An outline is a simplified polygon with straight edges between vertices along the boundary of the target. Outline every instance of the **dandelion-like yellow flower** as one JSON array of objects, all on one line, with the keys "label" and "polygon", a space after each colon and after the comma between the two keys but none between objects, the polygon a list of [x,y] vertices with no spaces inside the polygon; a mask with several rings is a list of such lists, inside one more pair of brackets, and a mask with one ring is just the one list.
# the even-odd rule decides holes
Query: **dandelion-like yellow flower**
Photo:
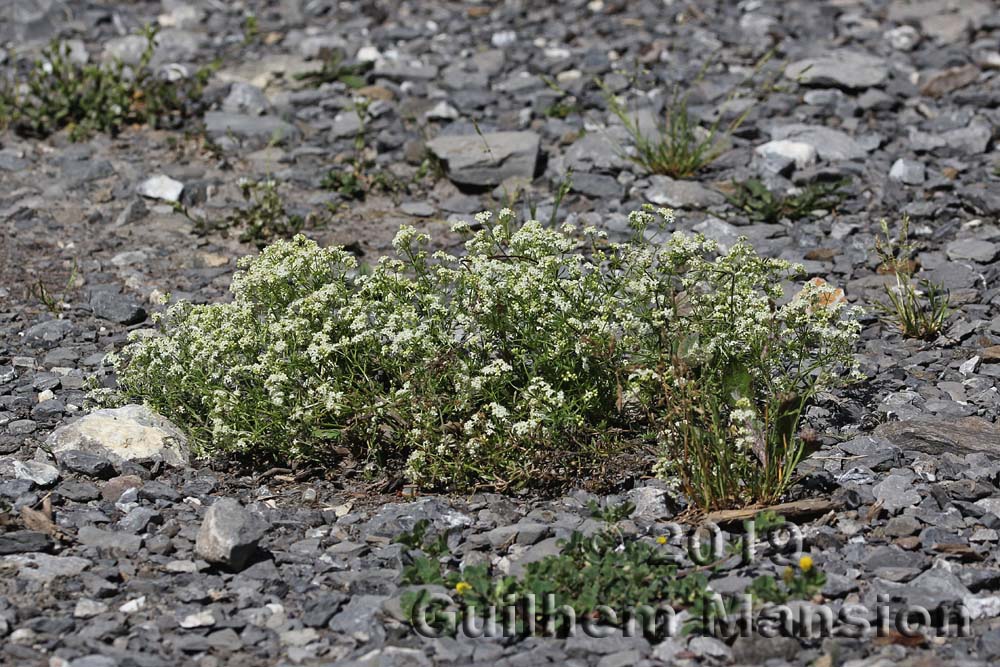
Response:
[{"label": "dandelion-like yellow flower", "polygon": [[660,545],[664,545],[668,542],[668,538],[665,536],[660,535],[656,539],[656,543]]},{"label": "dandelion-like yellow flower", "polygon": [[802,556],[799,561],[799,567],[804,573],[809,571],[813,568],[814,564],[813,559],[809,556]]},{"label": "dandelion-like yellow flower", "polygon": [[462,595],[471,590],[472,586],[467,582],[461,581],[456,584],[455,589],[457,594]]},{"label": "dandelion-like yellow flower", "polygon": [[794,576],[794,570],[790,567],[785,567],[782,576],[783,581],[787,584],[792,582]]}]

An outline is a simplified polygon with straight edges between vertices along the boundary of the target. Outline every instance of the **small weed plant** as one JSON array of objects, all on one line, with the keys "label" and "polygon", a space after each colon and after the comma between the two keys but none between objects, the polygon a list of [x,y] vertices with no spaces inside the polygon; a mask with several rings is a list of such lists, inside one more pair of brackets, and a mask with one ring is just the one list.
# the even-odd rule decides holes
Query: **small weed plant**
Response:
[{"label": "small weed plant", "polygon": [[185,427],[202,453],[267,454],[282,458],[316,457],[344,447],[379,470],[399,464],[412,483],[461,489],[564,485],[596,472],[610,457],[626,452],[661,452],[660,470],[705,507],[765,501],[783,493],[802,449],[796,430],[801,407],[818,391],[844,382],[854,370],[852,351],[860,326],[827,284],[809,283],[782,305],[782,282],[794,280],[799,270],[785,261],[760,257],[743,241],[721,256],[710,239],[665,230],[673,221],[672,211],[647,209],[631,213],[632,241],[610,244],[597,229],[549,228],[534,220],[519,224],[510,210],[477,216],[477,230],[464,223],[454,229],[469,236],[462,254],[429,251],[429,237],[405,225],[393,241],[397,253],[363,272],[343,248],[322,248],[301,236],[266,247],[258,257],[241,260],[230,303],[208,305],[176,304],[162,316],[159,336],[135,339],[116,360],[119,388],[112,401],[142,400]]},{"label": "small weed plant", "polygon": [[784,196],[771,192],[760,180],[750,179],[734,185],[736,191],[727,197],[729,203],[754,222],[775,223],[783,219],[798,220],[808,216],[818,209],[827,210],[835,208],[844,199],[840,189],[846,184],[846,180],[829,183],[815,183],[807,185],[795,194]]},{"label": "small weed plant", "polygon": [[225,238],[233,228],[239,231],[239,241],[247,243],[253,243],[263,248],[267,243],[276,239],[289,239],[304,230],[307,220],[302,216],[289,213],[283,199],[278,190],[278,183],[271,179],[256,181],[241,179],[239,184],[242,195],[248,205],[219,220],[213,220],[193,215],[186,207],[179,203],[175,204],[175,210],[184,215],[193,223],[195,233],[202,235],[219,231]]},{"label": "small weed plant", "polygon": [[148,26],[143,33],[148,43],[137,65],[130,67],[117,60],[109,64],[80,64],[72,60],[67,44],[53,41],[23,80],[0,85],[0,126],[10,126],[21,135],[42,138],[67,127],[72,140],[84,139],[97,131],[114,135],[130,124],[146,124],[156,127],[178,127],[186,119],[200,114],[202,91],[212,71],[211,67],[199,69],[193,76],[175,80],[162,77],[150,66],[155,48],[156,30]]},{"label": "small weed plant", "polygon": [[[670,610],[677,616],[638,618],[643,636],[654,642],[677,633],[711,632],[717,622],[735,611],[735,600],[714,595],[710,587],[713,575],[726,573],[724,561],[703,566],[691,565],[668,547],[666,538],[628,537],[612,526],[590,537],[576,531],[561,544],[559,553],[525,565],[521,577],[493,573],[487,565],[457,566],[441,536],[421,547],[422,536],[409,535],[400,541],[411,549],[402,581],[415,587],[403,594],[402,607],[412,625],[422,631],[431,630],[436,634],[455,635],[462,626],[484,628],[488,619],[498,619],[502,610],[515,609],[513,634],[563,636],[573,631],[575,623],[586,619],[610,626],[622,625],[636,609]],[[802,556],[795,567],[787,566],[779,577],[761,573],[752,580],[747,590],[754,610],[798,599],[809,600],[821,591],[826,579],[809,556]],[[445,597],[426,587],[441,586],[451,593]],[[671,627],[675,620],[684,622],[681,627]]]},{"label": "small weed plant", "polygon": [[904,217],[895,238],[891,235],[887,220],[881,220],[881,236],[876,237],[875,250],[881,261],[880,271],[895,277],[895,283],[884,287],[887,303],[876,303],[884,321],[896,325],[904,336],[928,341],[933,340],[941,333],[948,318],[950,297],[940,285],[925,279],[914,282],[913,276],[917,262],[912,258],[916,247],[909,239],[909,219]]},{"label": "small weed plant", "polygon": [[[663,120],[651,128],[642,127],[637,113],[630,112],[626,104],[602,82],[598,82],[610,111],[621,122],[633,143],[635,153],[626,153],[627,157],[650,173],[666,175],[675,178],[689,178],[713,162],[724,151],[726,140],[740,128],[752,110],[752,105],[727,123],[723,123],[723,115],[718,113],[716,119],[705,129],[691,113],[689,107],[690,92],[681,93],[680,87],[675,87],[666,103]],[[744,84],[751,82],[764,68],[773,54],[768,53],[757,62]],[[743,85],[733,87],[720,108],[737,98]],[[767,79],[759,87],[764,95],[774,88],[773,79]],[[697,82],[703,78],[711,62],[707,62],[696,78]]]},{"label": "small weed plant", "polygon": [[370,62],[348,63],[343,51],[339,49],[326,49],[321,53],[322,61],[321,70],[305,72],[295,75],[296,79],[312,86],[319,86],[323,84],[338,82],[343,84],[350,89],[359,89],[365,86],[367,73],[374,64]]}]

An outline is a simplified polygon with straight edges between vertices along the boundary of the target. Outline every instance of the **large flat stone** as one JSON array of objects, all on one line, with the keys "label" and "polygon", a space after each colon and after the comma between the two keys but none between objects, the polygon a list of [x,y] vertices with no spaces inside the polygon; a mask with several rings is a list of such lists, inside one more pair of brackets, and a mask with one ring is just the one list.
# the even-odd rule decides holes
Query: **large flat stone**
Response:
[{"label": "large flat stone", "polygon": [[443,162],[449,178],[456,184],[477,187],[493,187],[512,177],[533,178],[537,167],[540,147],[540,136],[533,132],[498,132],[493,133],[452,136],[439,136],[426,144],[431,153]]},{"label": "large flat stone", "polygon": [[919,451],[934,455],[949,453],[962,455],[970,453],[981,452],[1000,459],[1000,427],[980,417],[971,416],[953,420],[929,419],[916,419],[885,423],[875,428],[875,435],[884,438],[901,449]]}]

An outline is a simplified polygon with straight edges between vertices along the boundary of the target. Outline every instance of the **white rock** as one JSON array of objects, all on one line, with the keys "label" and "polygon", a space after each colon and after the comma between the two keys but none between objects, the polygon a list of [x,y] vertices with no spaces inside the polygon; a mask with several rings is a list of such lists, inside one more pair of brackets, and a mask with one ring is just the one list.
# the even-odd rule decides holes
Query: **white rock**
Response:
[{"label": "white rock", "polygon": [[994,618],[1000,615],[1000,596],[977,597],[973,596],[968,596],[963,598],[962,604],[972,620],[983,618]]},{"label": "white rock", "polygon": [[817,157],[817,151],[815,147],[807,143],[790,140],[774,140],[757,147],[754,151],[763,157],[774,157],[793,160],[797,169],[803,169],[816,163]]},{"label": "white rock", "polygon": [[84,598],[77,601],[73,614],[75,618],[90,618],[102,614],[108,610],[108,605],[102,602]]},{"label": "white rock", "polygon": [[181,628],[189,629],[214,626],[216,622],[213,613],[209,610],[205,610],[200,612],[189,615],[180,620],[179,624]]},{"label": "white rock", "polygon": [[376,47],[372,46],[364,46],[359,49],[356,55],[356,60],[359,62],[375,62],[382,59],[382,55]]},{"label": "white rock", "polygon": [[517,35],[515,31],[509,30],[500,31],[493,34],[491,40],[492,45],[497,48],[502,48],[516,43],[517,39]]},{"label": "white rock", "polygon": [[442,100],[436,105],[425,113],[424,117],[429,120],[453,120],[459,118],[459,112],[451,105],[447,102]]},{"label": "white rock", "polygon": [[53,431],[46,441],[50,449],[54,453],[71,450],[83,450],[106,456],[115,462],[126,460],[157,459],[178,467],[187,465],[190,457],[186,436],[168,420],[140,405],[127,405],[120,408],[98,410]]},{"label": "white rock", "polygon": [[908,25],[903,25],[885,32],[883,36],[889,43],[893,49],[901,51],[910,51],[920,42],[920,34],[916,29]]},{"label": "white rock", "polygon": [[14,461],[14,468],[15,476],[19,479],[24,479],[29,480],[41,487],[47,487],[52,485],[59,479],[60,475],[58,469],[51,465],[42,462],[34,461]]},{"label": "white rock", "polygon": [[123,604],[118,608],[121,613],[129,614],[138,612],[145,608],[146,602],[146,596],[141,596]]},{"label": "white rock", "polygon": [[139,185],[137,189],[138,194],[149,198],[172,202],[178,202],[184,188],[184,184],[165,175],[159,174],[149,178]]}]

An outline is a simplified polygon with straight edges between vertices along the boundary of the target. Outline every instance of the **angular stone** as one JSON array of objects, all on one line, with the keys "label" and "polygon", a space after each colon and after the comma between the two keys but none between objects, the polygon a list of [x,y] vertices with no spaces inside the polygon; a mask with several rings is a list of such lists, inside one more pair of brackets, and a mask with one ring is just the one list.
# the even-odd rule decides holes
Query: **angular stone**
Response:
[{"label": "angular stone", "polygon": [[34,531],[22,530],[0,534],[0,555],[31,553],[49,551],[53,545],[53,539],[44,533]]},{"label": "angular stone", "polygon": [[207,510],[197,537],[195,549],[197,554],[206,561],[238,571],[244,568],[257,549],[258,542],[269,528],[268,523],[261,517],[245,508],[236,500],[228,498],[220,498]]},{"label": "angular stone", "polygon": [[96,479],[109,479],[115,475],[115,471],[111,462],[107,457],[89,452],[78,450],[67,450],[59,453],[56,457],[58,464],[65,470]]},{"label": "angular stone", "polygon": [[901,449],[918,451],[933,455],[942,455],[947,453],[960,455],[977,452],[982,452],[995,459],[1000,459],[1000,427],[980,417],[971,416],[955,420],[937,419],[913,419],[881,424],[875,430],[875,435],[885,439]]},{"label": "angular stone", "polygon": [[457,184],[478,187],[492,187],[513,176],[533,178],[537,167],[540,147],[540,138],[535,132],[498,132],[492,133],[455,136],[439,136],[426,144],[433,155],[443,162],[449,178]]},{"label": "angular stone", "polygon": [[238,139],[266,143],[271,141],[284,142],[296,140],[300,135],[299,130],[293,125],[278,118],[270,116],[260,116],[223,112],[207,112],[205,116],[206,131],[210,136],[217,137],[232,135]]},{"label": "angular stone", "polygon": [[647,200],[657,205],[676,208],[697,209],[725,203],[725,197],[719,192],[694,181],[676,180],[666,176],[651,176],[650,180],[651,184],[644,194]]},{"label": "angular stone", "polygon": [[40,487],[49,487],[56,483],[60,477],[58,469],[48,464],[37,461],[14,461],[14,468],[15,474],[18,479],[25,479],[29,480]]},{"label": "angular stone", "polygon": [[267,112],[271,107],[270,101],[260,88],[252,84],[244,82],[233,82],[229,93],[223,102],[222,108],[225,112],[258,116]]},{"label": "angular stone", "polygon": [[178,202],[184,189],[184,184],[166,175],[158,174],[147,179],[140,184],[137,188],[137,193],[142,196],[149,198],[170,202]]},{"label": "angular stone", "polygon": [[788,124],[773,127],[771,131],[772,138],[776,140],[786,139],[799,143],[805,143],[814,147],[820,158],[827,160],[851,160],[862,159],[867,155],[867,151],[858,143],[844,132],[820,125]]},{"label": "angular stone", "polygon": [[127,460],[162,460],[168,464],[180,467],[187,465],[190,456],[186,438],[178,428],[161,416],[140,405],[127,405],[120,408],[97,410],[74,422],[56,429],[46,440],[51,451],[56,454],[71,450],[79,450],[104,456],[117,463]]},{"label": "angular stone", "polygon": [[7,556],[3,559],[0,565],[14,567],[17,571],[17,576],[25,580],[46,583],[60,577],[76,577],[93,564],[91,561],[84,558],[67,556],[53,556],[42,553],[31,553]]},{"label": "angular stone", "polygon": [[941,97],[975,82],[981,72],[976,65],[965,65],[963,66],[950,68],[929,75],[920,88],[921,94],[933,97]]},{"label": "angular stone", "polygon": [[146,319],[147,314],[145,309],[126,296],[115,292],[102,290],[94,293],[90,301],[90,306],[97,317],[125,325],[130,325],[139,323]]},{"label": "angular stone", "polygon": [[918,504],[922,497],[913,487],[913,481],[910,476],[896,475],[890,475],[874,487],[873,492],[876,498],[882,502],[884,509],[890,513]]},{"label": "angular stone", "polygon": [[142,541],[139,536],[116,531],[103,530],[92,526],[84,526],[78,531],[77,540],[82,544],[129,556],[133,556],[139,551]]},{"label": "angular stone", "polygon": [[803,169],[815,164],[818,154],[816,148],[810,143],[786,140],[774,140],[761,145],[755,148],[755,153],[765,158],[777,158],[794,162],[796,169]]},{"label": "angular stone", "polygon": [[785,69],[785,76],[806,85],[860,89],[878,86],[887,79],[889,70],[884,59],[863,53],[845,50],[836,50],[816,57],[808,58],[789,64]]},{"label": "angular stone", "polygon": [[991,263],[997,256],[998,252],[998,246],[991,242],[971,238],[969,239],[962,239],[951,242],[946,246],[946,253],[951,260],[971,260],[983,264]]},{"label": "angular stone", "polygon": [[926,171],[924,165],[918,162],[901,158],[895,161],[892,166],[889,173],[890,179],[910,185],[918,185],[923,183],[926,178]]}]

